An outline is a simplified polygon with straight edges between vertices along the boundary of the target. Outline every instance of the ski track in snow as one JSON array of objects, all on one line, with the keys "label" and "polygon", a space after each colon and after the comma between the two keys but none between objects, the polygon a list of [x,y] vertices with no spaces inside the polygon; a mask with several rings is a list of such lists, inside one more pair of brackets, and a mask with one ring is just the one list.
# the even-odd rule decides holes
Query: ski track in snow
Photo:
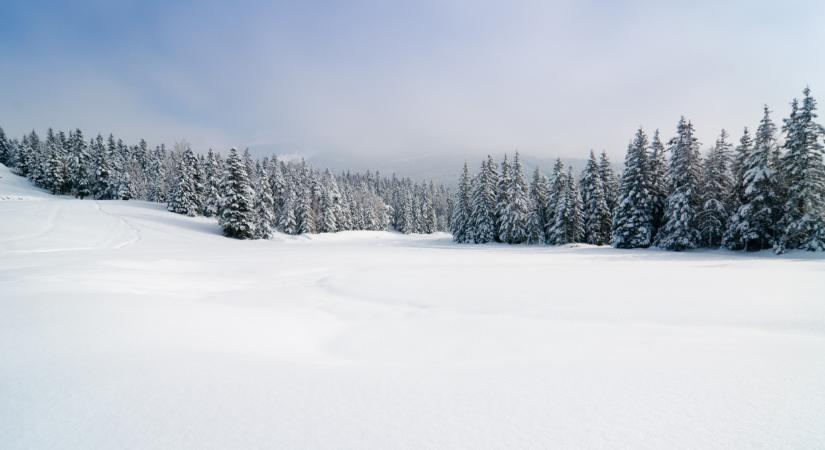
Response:
[{"label": "ski track in snow", "polygon": [[579,448],[652,449],[825,448],[825,257],[806,253],[748,255],[723,251],[672,253],[654,250],[624,251],[592,246],[526,247],[453,245],[447,235],[411,236],[377,232],[355,232],[295,237],[277,235],[272,241],[238,241],[222,237],[214,219],[184,217],[147,202],[78,200],[47,195],[0,166],[0,200],[0,237],[0,449],[225,449],[229,448],[350,449],[499,449]]}]

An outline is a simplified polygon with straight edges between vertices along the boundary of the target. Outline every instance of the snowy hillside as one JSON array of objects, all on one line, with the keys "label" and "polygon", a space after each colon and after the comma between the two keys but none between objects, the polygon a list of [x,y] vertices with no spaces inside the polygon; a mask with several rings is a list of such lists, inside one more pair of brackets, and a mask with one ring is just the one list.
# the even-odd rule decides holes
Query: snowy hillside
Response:
[{"label": "snowy hillside", "polygon": [[742,254],[725,251],[668,252],[583,246],[549,247],[452,245],[449,235],[411,235],[366,231],[242,241],[224,238],[214,220],[167,213],[159,203],[81,200],[47,195],[0,165],[0,447],[7,449],[229,449],[280,448],[284,449],[683,448],[825,448],[825,258],[806,252]]}]

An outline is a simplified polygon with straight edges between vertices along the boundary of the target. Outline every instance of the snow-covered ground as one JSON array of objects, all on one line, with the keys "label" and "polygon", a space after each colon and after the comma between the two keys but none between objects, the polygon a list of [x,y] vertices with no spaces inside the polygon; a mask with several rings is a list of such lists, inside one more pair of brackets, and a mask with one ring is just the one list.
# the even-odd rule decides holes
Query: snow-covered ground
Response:
[{"label": "snow-covered ground", "polygon": [[360,231],[298,238],[279,236],[271,241],[237,241],[222,237],[214,221],[171,214],[158,205],[141,202],[76,200],[45,195],[0,166],[0,446],[4,449],[282,449],[685,448],[825,449],[825,261],[821,255],[794,253],[780,257],[766,253],[627,251],[582,246],[571,248],[452,245],[447,235],[415,236]]}]

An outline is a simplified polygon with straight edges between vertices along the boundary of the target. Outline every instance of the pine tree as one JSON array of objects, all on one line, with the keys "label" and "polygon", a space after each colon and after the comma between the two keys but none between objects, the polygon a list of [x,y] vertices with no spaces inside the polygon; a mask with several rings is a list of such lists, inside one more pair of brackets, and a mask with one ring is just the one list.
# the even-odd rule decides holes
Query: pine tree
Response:
[{"label": "pine tree", "polygon": [[612,238],[613,246],[617,248],[644,248],[650,246],[652,242],[653,225],[652,220],[653,202],[651,176],[648,158],[648,141],[643,129],[639,128],[629,146],[625,159],[625,169],[622,175],[619,200],[612,220]]},{"label": "pine tree", "polygon": [[275,218],[272,207],[272,203],[271,186],[267,177],[260,165],[258,165],[259,170],[255,195],[254,208],[256,213],[255,218],[254,237],[257,239],[269,239],[272,237]]},{"label": "pine tree", "polygon": [[527,243],[529,235],[529,224],[531,205],[528,194],[528,190],[518,152],[516,152],[513,161],[513,165],[510,169],[509,177],[506,178],[509,182],[506,188],[506,196],[507,202],[504,206],[502,213],[500,237],[501,241],[513,244]]},{"label": "pine tree", "polygon": [[545,239],[547,244],[554,244],[555,240],[555,216],[559,201],[564,198],[564,184],[565,180],[564,165],[558,157],[554,164],[548,195],[548,198],[544,221],[545,225]]},{"label": "pine tree", "polygon": [[505,153],[501,166],[501,173],[498,179],[497,192],[496,214],[497,220],[497,241],[506,242],[505,229],[505,214],[510,202],[508,189],[511,183],[511,169]]},{"label": "pine tree", "polygon": [[226,161],[225,173],[221,187],[222,206],[219,221],[225,236],[241,239],[254,239],[255,227],[254,193],[249,180],[246,166],[235,148],[232,148]]},{"label": "pine tree", "polygon": [[149,193],[149,200],[155,202],[166,202],[167,195],[167,185],[166,180],[167,176],[166,169],[166,162],[167,156],[165,148],[162,144],[155,149],[150,160],[148,169],[149,173],[148,179],[150,180]]},{"label": "pine tree", "polygon": [[329,170],[326,170],[324,174],[321,199],[321,221],[320,232],[335,232],[339,230],[338,219],[342,214],[340,206],[341,194],[335,179]]},{"label": "pine tree", "polygon": [[82,199],[92,195],[92,175],[91,171],[92,159],[82,133],[80,129],[76,129],[70,137],[69,143],[73,157],[71,167],[72,184],[74,189],[74,193],[76,197]]},{"label": "pine tree", "polygon": [[677,127],[677,136],[670,141],[670,151],[672,156],[669,171],[669,177],[671,184],[670,194],[667,199],[665,214],[665,224],[658,239],[658,246],[664,249],[680,251],[681,250],[696,248],[699,240],[699,235],[696,222],[701,200],[699,193],[700,174],[701,174],[699,146],[692,124],[682,117]]},{"label": "pine tree", "polygon": [[530,224],[529,243],[542,243],[546,242],[546,237],[545,233],[549,204],[549,188],[547,178],[541,174],[538,168],[535,168],[529,191],[532,204],[530,219]]},{"label": "pine tree", "polygon": [[34,151],[32,147],[28,136],[24,136],[20,144],[15,165],[16,173],[20,175],[29,178],[33,164],[33,155]]},{"label": "pine tree", "polygon": [[454,241],[460,243],[465,243],[472,242],[473,236],[473,230],[470,222],[471,218],[470,207],[470,177],[466,162],[465,162],[454,201],[455,207],[451,219],[451,229]]},{"label": "pine tree", "polygon": [[46,165],[46,169],[44,172],[44,177],[43,186],[53,194],[61,194],[63,187],[66,182],[64,175],[66,172],[64,161],[61,154],[62,150],[54,133],[49,128],[46,143],[46,152],[47,156]]},{"label": "pine tree", "polygon": [[220,185],[221,171],[216,154],[209,148],[207,155],[204,171],[204,188],[202,214],[207,217],[218,216],[220,207]]},{"label": "pine tree", "polygon": [[602,181],[605,193],[605,199],[612,218],[613,212],[616,208],[619,200],[620,190],[618,179],[613,171],[611,163],[605,151],[602,151],[600,156],[599,165],[599,171]]},{"label": "pine tree", "polygon": [[421,213],[421,225],[420,232],[428,234],[436,232],[437,220],[435,210],[433,205],[434,187],[431,182],[429,187],[425,186],[422,192]]},{"label": "pine tree", "polygon": [[11,157],[11,145],[6,136],[4,130],[0,126],[0,164],[8,166],[10,165]]},{"label": "pine tree", "polygon": [[551,243],[557,245],[580,242],[583,233],[582,222],[582,201],[578,190],[576,181],[573,176],[571,166],[566,174],[562,175],[560,181],[561,188],[556,206],[556,211],[554,215],[555,222],[551,232]]},{"label": "pine tree", "polygon": [[194,173],[196,169],[197,161],[191,149],[187,148],[184,152],[178,163],[177,173],[178,179],[172,196],[167,207],[169,211],[194,217],[197,215],[200,209],[195,186]]},{"label": "pine tree", "polygon": [[280,209],[278,219],[278,228],[284,233],[293,235],[298,233],[298,229],[295,211],[297,206],[298,198],[294,185],[286,188],[283,198],[283,203]]},{"label": "pine tree", "polygon": [[475,243],[485,243],[494,241],[497,238],[496,213],[495,207],[496,203],[496,180],[493,179],[493,173],[489,164],[492,158],[488,157],[488,161],[483,161],[478,175],[472,185],[472,190],[470,202],[470,221],[472,224],[473,234],[472,238]]},{"label": "pine tree", "polygon": [[607,205],[603,183],[596,158],[594,152],[591,150],[589,159],[582,175],[581,184],[581,191],[583,210],[583,240],[587,243],[597,245],[610,244],[611,222],[610,212]]},{"label": "pine tree", "polygon": [[825,164],[823,160],[823,145],[821,141],[824,131],[822,126],[816,122],[816,102],[810,94],[810,89],[806,87],[803,93],[804,97],[800,106],[796,98],[792,103],[792,111],[789,119],[786,119],[783,128],[786,137],[784,146],[785,154],[782,160],[783,175],[787,188],[786,199],[780,224],[782,235],[777,247],[778,253],[787,248],[820,251],[825,250]]},{"label": "pine tree", "polygon": [[665,156],[665,149],[662,143],[657,128],[651,141],[650,150],[649,166],[651,195],[652,199],[651,208],[652,242],[654,241],[659,230],[664,224],[664,212],[668,193],[667,164]]},{"label": "pine tree", "polygon": [[[128,169],[129,163],[131,159],[129,147],[124,144],[119,138],[115,147],[113,162],[113,167],[116,174],[116,179],[115,198],[123,200],[128,200],[132,198],[132,184],[130,175]],[[110,140],[113,138],[110,134]]]},{"label": "pine tree", "polygon": [[[742,177],[740,204],[731,219],[722,244],[728,248],[736,250],[743,249],[752,251],[770,248],[776,243],[777,233],[776,224],[780,218],[782,205],[778,195],[778,172],[772,157],[777,147],[775,135],[776,127],[770,117],[770,110],[765,105],[763,117],[757,130],[755,143],[752,149],[747,131],[743,138],[741,148],[737,153],[745,158],[736,166]],[[737,195],[734,189],[733,195]]]},{"label": "pine tree", "polygon": [[304,164],[299,176],[299,184],[300,188],[295,209],[296,213],[295,215],[298,232],[302,234],[311,234],[316,232],[316,221],[315,210],[313,206],[313,198],[315,186],[312,174],[309,168]]},{"label": "pine tree", "polygon": [[735,149],[733,158],[731,164],[731,170],[733,181],[729,198],[730,200],[732,215],[727,229],[722,240],[722,246],[734,250],[739,250],[745,247],[744,233],[746,229],[747,225],[743,225],[743,218],[740,214],[742,206],[747,202],[745,192],[745,182],[744,180],[749,158],[753,148],[753,141],[749,129],[745,127],[739,143]]},{"label": "pine tree", "polygon": [[111,199],[115,198],[117,185],[116,176],[113,169],[112,164],[113,155],[110,153],[110,149],[104,144],[102,136],[99,133],[96,138],[90,143],[94,160],[94,179],[93,192],[96,199]]},{"label": "pine tree", "polygon": [[285,167],[274,156],[270,164],[270,172],[269,177],[273,198],[274,209],[279,217],[281,217],[281,211],[285,204],[288,188],[284,174]]},{"label": "pine tree", "polygon": [[701,208],[697,217],[697,225],[700,238],[699,245],[708,248],[718,248],[721,244],[723,236],[727,228],[730,215],[731,202],[730,198],[733,181],[729,168],[731,157],[731,145],[728,141],[728,135],[724,128],[705,160],[701,183]]}]

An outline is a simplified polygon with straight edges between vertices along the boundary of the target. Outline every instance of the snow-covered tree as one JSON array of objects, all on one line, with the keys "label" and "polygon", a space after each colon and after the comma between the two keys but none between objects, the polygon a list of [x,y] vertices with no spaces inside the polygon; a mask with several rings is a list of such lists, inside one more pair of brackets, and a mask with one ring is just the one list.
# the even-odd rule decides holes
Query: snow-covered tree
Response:
[{"label": "snow-covered tree", "polygon": [[287,234],[298,234],[298,226],[295,213],[298,201],[298,196],[296,190],[296,186],[293,185],[285,189],[283,197],[283,203],[280,209],[278,219],[278,229]]},{"label": "snow-covered tree", "polygon": [[319,228],[319,232],[335,232],[339,230],[338,219],[342,216],[341,205],[340,205],[342,196],[335,179],[329,170],[326,170],[323,177],[321,200],[321,220]]},{"label": "snow-covered tree", "polygon": [[676,251],[695,248],[699,241],[699,233],[697,227],[697,216],[701,205],[700,186],[701,164],[698,141],[692,124],[682,117],[677,127],[677,136],[670,141],[671,160],[669,170],[669,177],[671,185],[670,193],[667,199],[665,214],[665,223],[657,239],[660,248]]},{"label": "snow-covered tree", "polygon": [[271,186],[263,168],[257,164],[258,173],[254,204],[255,214],[254,238],[259,239],[271,239],[274,225],[276,222],[272,206],[273,206],[271,191]]},{"label": "snow-covered tree", "polygon": [[470,221],[472,224],[473,235],[472,240],[477,243],[493,242],[497,238],[496,211],[497,196],[496,193],[497,181],[491,164],[493,159],[489,156],[487,160],[482,162],[481,168],[472,185],[472,190],[470,202]]},{"label": "snow-covered tree", "polygon": [[639,128],[629,146],[625,159],[625,168],[622,174],[619,199],[612,221],[612,243],[615,248],[644,248],[651,245],[653,236],[653,225],[652,221],[653,201],[650,168],[648,157],[648,139],[642,128]]},{"label": "snow-covered tree", "polygon": [[92,189],[93,179],[91,168],[93,160],[90,154],[82,133],[81,129],[76,129],[70,136],[68,144],[72,155],[70,166],[70,171],[74,193],[76,197],[81,199],[93,195]]},{"label": "snow-covered tree", "polygon": [[731,158],[731,145],[728,141],[728,135],[724,128],[705,159],[700,188],[701,206],[697,218],[697,225],[700,238],[699,244],[704,247],[711,248],[718,248],[721,244],[723,236],[727,228],[730,215],[731,200],[730,199],[733,182],[729,167]]},{"label": "snow-covered tree", "polygon": [[551,231],[551,243],[557,245],[580,242],[583,233],[582,218],[582,201],[577,187],[577,183],[573,176],[571,166],[566,174],[561,175],[560,184],[561,189],[557,198],[556,209],[554,216],[554,225]]},{"label": "snow-covered tree", "polygon": [[222,206],[219,221],[225,236],[241,239],[254,239],[255,227],[254,193],[249,180],[246,165],[235,148],[231,148],[227,158],[225,172],[221,187]]},{"label": "snow-covered tree", "polygon": [[220,197],[221,169],[219,164],[217,155],[209,148],[205,162],[203,188],[202,209],[202,214],[207,217],[218,216],[220,209]]},{"label": "snow-covered tree", "polygon": [[609,244],[611,237],[611,217],[606,200],[604,187],[595,153],[591,150],[589,159],[583,172],[580,184],[581,190],[583,213],[583,240],[587,243],[597,245]]},{"label": "snow-covered tree", "polygon": [[451,219],[451,229],[454,241],[460,243],[465,243],[472,242],[473,238],[473,233],[471,221],[470,192],[470,177],[466,161],[460,178],[455,200],[455,207]]},{"label": "snow-covered tree", "polygon": [[178,179],[167,207],[169,211],[194,217],[201,209],[199,206],[198,196],[196,191],[194,175],[196,169],[197,161],[191,149],[187,148],[179,160],[177,170],[177,175]]},{"label": "snow-covered tree", "polygon": [[664,225],[664,214],[666,202],[668,194],[667,163],[665,155],[665,148],[660,138],[658,128],[654,133],[650,146],[650,150],[649,165],[651,197],[651,222],[653,230],[651,235],[654,242],[659,229]]},{"label": "snow-covered tree", "polygon": [[532,205],[530,217],[530,222],[529,243],[542,243],[546,242],[545,230],[547,225],[546,222],[548,216],[549,200],[549,183],[546,177],[536,168],[534,171],[529,190]]},{"label": "snow-covered tree", "polygon": [[315,209],[313,205],[313,200],[315,187],[315,183],[313,175],[310,169],[304,164],[298,175],[298,183],[301,188],[297,191],[298,195],[295,211],[295,215],[298,232],[304,234],[316,233],[316,218]]},{"label": "snow-covered tree", "polygon": [[502,210],[500,237],[501,241],[513,244],[527,243],[529,235],[529,227],[530,211],[532,207],[529,197],[527,184],[524,175],[518,152],[516,152],[513,160],[513,164],[509,170],[509,176],[506,178],[509,182],[506,187],[506,197],[507,201]]},{"label": "snow-covered tree", "polygon": [[9,166],[11,161],[12,151],[11,145],[2,127],[0,127],[0,164],[4,165]]},{"label": "snow-covered tree", "polygon": [[605,193],[605,198],[608,208],[612,215],[618,203],[620,194],[620,181],[614,173],[611,163],[605,151],[602,151],[600,156],[599,165],[599,171],[602,181]]},{"label": "snow-covered tree", "polygon": [[114,156],[112,153],[114,145],[110,147],[105,144],[101,135],[99,134],[90,143],[94,160],[93,164],[94,170],[94,179],[93,192],[96,199],[112,199],[116,198],[118,185],[117,180],[117,175],[114,170],[112,163]]},{"label": "snow-covered tree", "polygon": [[555,216],[559,201],[565,198],[564,190],[565,176],[563,163],[557,158],[554,165],[549,185],[547,205],[545,211],[545,216],[544,220],[545,226],[544,230],[545,236],[545,242],[548,244],[553,244],[555,240]]},{"label": "snow-covered tree", "polygon": [[502,236],[505,231],[505,213],[510,201],[508,196],[509,192],[509,187],[511,183],[511,167],[505,153],[501,166],[501,172],[498,179],[497,194],[496,215],[497,221],[496,225],[497,231],[497,240],[501,242],[506,242],[506,238]]},{"label": "snow-covered tree", "polygon": [[782,234],[776,250],[780,252],[786,249],[802,249],[812,251],[825,251],[825,163],[823,159],[823,128],[816,120],[816,100],[811,96],[809,88],[805,88],[801,106],[796,99],[792,102],[791,116],[785,120],[783,128],[785,135],[785,154],[782,160],[783,178],[787,187],[786,199],[780,224]]},{"label": "snow-covered tree", "polygon": [[[778,175],[776,163],[771,159],[777,147],[776,136],[776,127],[770,117],[770,110],[765,105],[763,117],[757,130],[755,143],[751,146],[750,137],[746,132],[737,151],[737,160],[741,155],[744,159],[737,164],[736,169],[742,176],[740,197],[734,200],[738,206],[729,223],[723,242],[727,248],[737,250],[742,249],[752,251],[770,248],[776,243],[777,233],[776,225],[780,218],[782,205],[778,195]],[[731,190],[732,197],[736,197],[736,182]]]}]

